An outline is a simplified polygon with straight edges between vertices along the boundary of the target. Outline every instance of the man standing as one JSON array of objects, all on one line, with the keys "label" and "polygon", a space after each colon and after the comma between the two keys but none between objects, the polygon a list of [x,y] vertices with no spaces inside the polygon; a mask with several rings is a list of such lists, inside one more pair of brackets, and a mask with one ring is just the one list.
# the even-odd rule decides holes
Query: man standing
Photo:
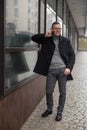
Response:
[{"label": "man standing", "polygon": [[73,78],[71,74],[71,72],[73,68],[75,61],[75,54],[73,49],[71,45],[69,40],[61,35],[61,27],[60,23],[56,22],[55,21],[52,25],[52,29],[44,34],[37,34],[33,36],[32,35],[32,40],[39,44],[41,44],[41,48],[36,65],[34,69],[34,73],[35,72],[42,75],[47,76],[46,87],[46,93],[47,109],[42,115],[42,117],[45,117],[51,114],[52,114],[53,110],[53,94],[56,82],[58,80],[59,93],[60,93],[58,105],[57,110],[57,114],[55,119],[56,121],[60,121],[62,118],[62,114],[64,107],[66,96],[66,81],[68,80],[72,80]]}]

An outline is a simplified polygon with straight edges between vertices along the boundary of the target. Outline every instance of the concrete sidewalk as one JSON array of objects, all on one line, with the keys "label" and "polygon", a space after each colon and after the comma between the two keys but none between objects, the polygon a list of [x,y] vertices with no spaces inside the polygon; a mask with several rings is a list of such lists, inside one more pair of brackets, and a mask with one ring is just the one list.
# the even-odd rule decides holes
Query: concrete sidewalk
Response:
[{"label": "concrete sidewalk", "polygon": [[72,74],[74,78],[74,80],[72,81],[68,81],[67,84],[67,90],[66,101],[64,110],[63,114],[63,118],[62,121],[58,122],[55,121],[55,118],[57,110],[58,98],[59,94],[58,90],[58,86],[57,83],[55,89],[54,94],[54,103],[53,114],[48,116],[49,117],[43,118],[42,119],[41,115],[46,109],[46,102],[45,98],[47,97],[44,97],[40,103],[36,108],[34,111],[24,124],[20,130],[87,130],[87,53],[86,51],[84,52],[81,51],[76,54],[76,61]]}]

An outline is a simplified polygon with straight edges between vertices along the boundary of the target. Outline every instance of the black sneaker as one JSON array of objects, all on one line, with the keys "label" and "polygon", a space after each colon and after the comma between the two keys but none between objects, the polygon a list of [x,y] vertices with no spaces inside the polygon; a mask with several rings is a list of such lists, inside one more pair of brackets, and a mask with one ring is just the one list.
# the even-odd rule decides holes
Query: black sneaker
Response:
[{"label": "black sneaker", "polygon": [[57,121],[61,121],[62,119],[62,113],[57,113],[55,120]]},{"label": "black sneaker", "polygon": [[47,110],[40,116],[45,117],[49,115],[53,113],[51,112],[53,111]]}]

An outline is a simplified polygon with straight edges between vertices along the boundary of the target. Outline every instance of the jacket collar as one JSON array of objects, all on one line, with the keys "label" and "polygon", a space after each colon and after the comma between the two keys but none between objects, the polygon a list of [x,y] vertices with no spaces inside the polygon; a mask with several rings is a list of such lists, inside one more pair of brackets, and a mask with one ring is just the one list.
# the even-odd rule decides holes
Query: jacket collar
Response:
[{"label": "jacket collar", "polygon": [[[61,36],[57,36],[59,37],[59,41],[61,41],[63,37],[60,35]],[[53,42],[53,37],[55,36],[52,36],[50,37]]]}]

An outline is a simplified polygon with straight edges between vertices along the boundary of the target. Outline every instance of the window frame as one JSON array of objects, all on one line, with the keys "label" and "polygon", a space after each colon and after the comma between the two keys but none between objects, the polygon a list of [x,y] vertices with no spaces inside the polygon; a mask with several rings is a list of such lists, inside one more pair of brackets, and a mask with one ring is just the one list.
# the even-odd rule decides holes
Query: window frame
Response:
[{"label": "window frame", "polygon": [[0,97],[1,99],[4,95],[4,1],[2,0],[0,2],[0,22],[1,20],[0,27]]}]

